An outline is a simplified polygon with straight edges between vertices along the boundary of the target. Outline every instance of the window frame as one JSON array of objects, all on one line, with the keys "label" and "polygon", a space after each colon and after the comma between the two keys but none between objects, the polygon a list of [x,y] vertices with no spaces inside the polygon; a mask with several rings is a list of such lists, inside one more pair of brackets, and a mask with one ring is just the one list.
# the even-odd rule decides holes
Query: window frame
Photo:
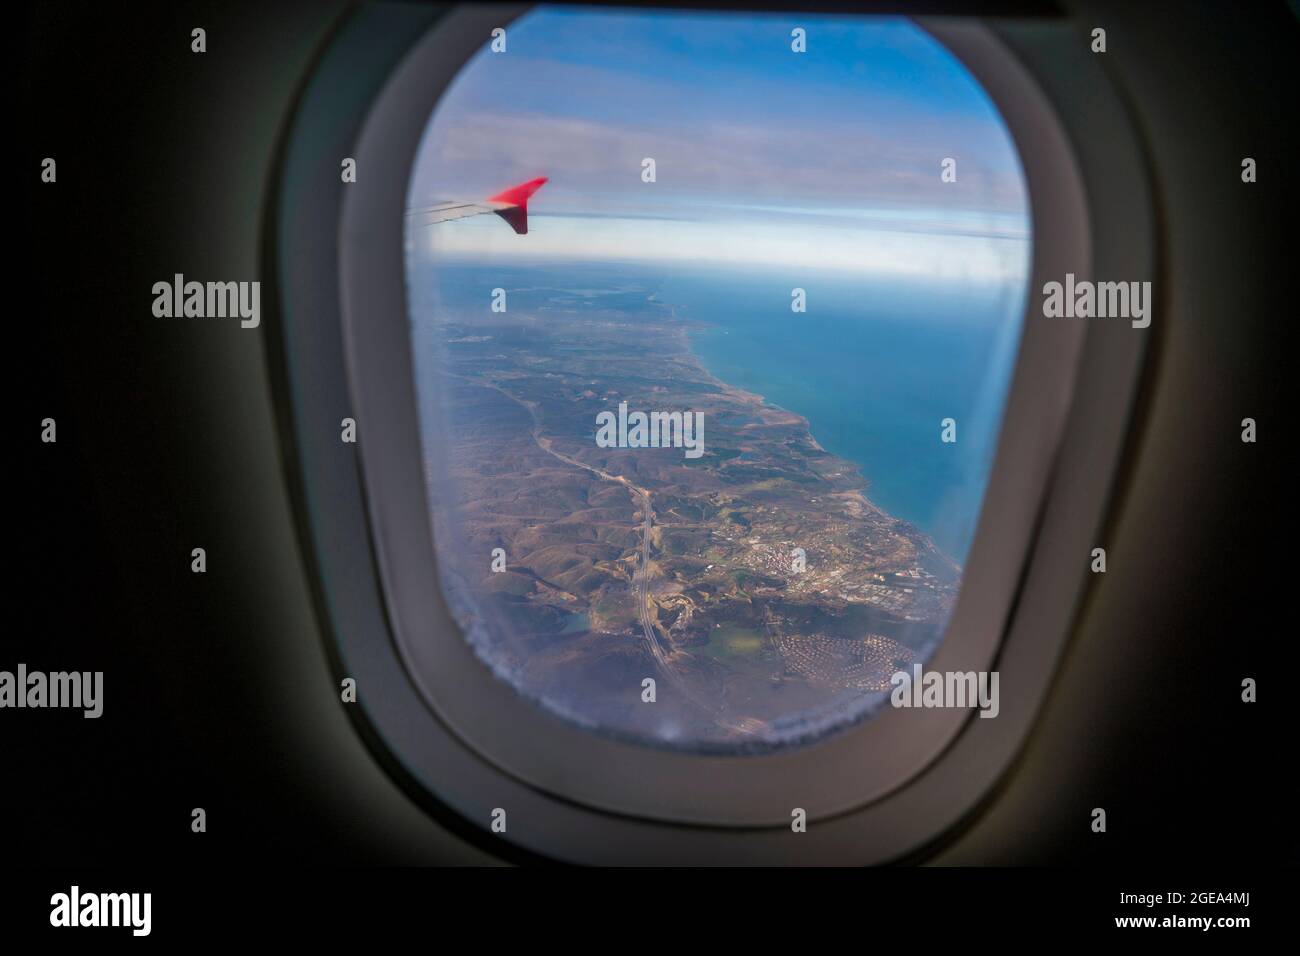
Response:
[{"label": "window frame", "polygon": [[[1087,564],[1119,457],[1146,339],[1112,325],[1042,319],[1035,290],[1067,271],[1088,277],[1097,242],[1097,206],[1064,124],[1022,57],[1046,68],[1045,49],[1069,58],[1059,24],[1011,24],[999,32],[966,20],[926,19],[916,21],[964,62],[999,107],[1024,162],[1034,225],[1033,263],[1022,338],[986,496],[953,619],[927,670],[1000,670],[1003,712],[994,720],[975,719],[973,711],[891,709],[816,742],[754,755],[686,754],[595,735],[544,710],[492,675],[461,635],[441,596],[425,492],[406,296],[403,213],[414,152],[438,98],[488,35],[528,8],[456,8],[436,22],[404,56],[390,40],[387,82],[372,84],[373,98],[355,97],[355,126],[347,133],[334,105],[342,66],[365,53],[388,13],[369,8],[344,25],[301,99],[280,172],[280,199],[270,242],[283,284],[277,330],[300,516],[337,675],[358,679],[358,723],[385,765],[481,835],[498,806],[509,813],[508,833],[488,840],[575,862],[881,862],[906,856],[957,825],[1005,771],[1033,723],[1087,585]],[[292,145],[320,140],[326,127],[358,162],[358,182],[324,192],[286,195],[284,183],[319,178],[322,159]],[[1107,172],[1115,193],[1144,193],[1142,155],[1121,107],[1108,125],[1134,145],[1129,162]],[[1154,270],[1149,215],[1125,209],[1132,250]],[[1085,476],[1069,473],[1075,439],[1089,436],[1099,452]],[[337,421],[346,414],[358,420],[358,445],[342,445]],[[808,811],[809,831],[791,842],[790,813],[796,806]],[[322,214],[336,233],[308,239]],[[1115,106],[1119,101],[1097,66],[1091,67]],[[1118,387],[1097,390],[1099,373]],[[336,269],[337,286],[320,278]]]}]

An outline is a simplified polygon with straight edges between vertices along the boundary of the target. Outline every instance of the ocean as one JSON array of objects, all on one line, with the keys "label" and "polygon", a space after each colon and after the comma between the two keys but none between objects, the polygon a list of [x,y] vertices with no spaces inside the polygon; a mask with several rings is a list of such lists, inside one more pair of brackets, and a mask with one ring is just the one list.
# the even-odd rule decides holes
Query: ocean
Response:
[{"label": "ocean", "polygon": [[[1019,341],[1026,290],[1003,283],[932,283],[837,274],[776,276],[755,271],[697,271],[677,272],[660,287],[659,297],[684,309],[678,313],[702,324],[691,336],[692,348],[713,376],[750,391],[808,419],[813,436],[825,449],[858,465],[869,483],[868,498],[886,511],[919,527],[954,561],[965,563],[978,519]],[[806,313],[791,311],[791,289],[805,289]],[[941,442],[941,421],[956,420],[956,443]]]}]

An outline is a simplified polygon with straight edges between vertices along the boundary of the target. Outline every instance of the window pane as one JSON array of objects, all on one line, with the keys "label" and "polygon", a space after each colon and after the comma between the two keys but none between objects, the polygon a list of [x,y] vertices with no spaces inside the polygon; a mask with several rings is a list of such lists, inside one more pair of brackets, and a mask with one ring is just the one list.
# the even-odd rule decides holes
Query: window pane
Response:
[{"label": "window pane", "polygon": [[407,225],[408,289],[428,488],[443,590],[477,655],[521,694],[590,729],[661,746],[740,752],[808,741],[878,711],[895,672],[926,660],[941,640],[958,593],[992,458],[1020,332],[1031,246],[1027,195],[1016,149],[988,96],[950,53],[906,19],[621,12],[540,8],[512,24],[465,67],[430,119],[411,179]]}]

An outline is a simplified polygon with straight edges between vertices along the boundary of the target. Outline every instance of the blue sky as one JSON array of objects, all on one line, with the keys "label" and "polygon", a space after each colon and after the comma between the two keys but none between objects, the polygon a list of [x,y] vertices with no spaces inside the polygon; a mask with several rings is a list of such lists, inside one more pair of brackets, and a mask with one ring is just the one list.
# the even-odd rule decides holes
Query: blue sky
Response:
[{"label": "blue sky", "polygon": [[[530,235],[519,238],[493,216],[441,224],[412,237],[415,248],[485,258],[662,260],[766,263],[921,276],[1006,279],[1026,274],[1029,250],[1027,197],[1017,154],[994,107],[973,78],[942,46],[905,19],[548,9],[536,10],[508,26],[506,53],[491,53],[486,42],[440,101],[419,150],[409,195],[412,206],[441,199],[480,199],[537,174],[552,178],[530,206]],[[942,158],[957,159],[957,183],[940,182]],[[807,53],[791,52],[791,29],[807,30]],[[641,182],[641,160],[655,158],[657,182]]]}]

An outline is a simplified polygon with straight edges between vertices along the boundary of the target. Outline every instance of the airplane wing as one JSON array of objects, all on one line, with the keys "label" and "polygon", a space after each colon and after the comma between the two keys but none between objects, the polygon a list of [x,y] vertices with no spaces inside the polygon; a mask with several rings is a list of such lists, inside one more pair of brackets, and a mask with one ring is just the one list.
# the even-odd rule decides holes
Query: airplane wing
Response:
[{"label": "airplane wing", "polygon": [[475,202],[454,200],[407,210],[408,219],[420,225],[429,225],[494,212],[511,225],[516,233],[522,235],[527,234],[527,204],[530,197],[544,184],[548,181],[548,177],[540,177],[509,188],[485,200]]}]

